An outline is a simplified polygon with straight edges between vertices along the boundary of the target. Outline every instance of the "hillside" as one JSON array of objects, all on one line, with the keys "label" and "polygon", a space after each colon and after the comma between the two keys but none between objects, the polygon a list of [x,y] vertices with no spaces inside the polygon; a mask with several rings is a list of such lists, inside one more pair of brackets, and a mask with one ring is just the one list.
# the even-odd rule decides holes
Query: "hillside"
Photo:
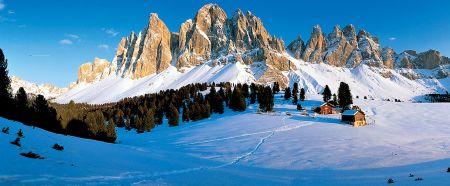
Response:
[{"label": "hillside", "polygon": [[[296,59],[286,54],[286,58],[290,59],[291,63],[291,67],[298,70],[285,71],[281,74],[289,79],[285,83],[291,86],[295,81],[309,93],[321,93],[325,85],[329,85],[332,90],[335,94],[341,81],[347,82],[351,87],[353,95],[361,97],[365,96],[379,100],[388,99],[400,99],[404,101],[413,101],[422,100],[421,96],[428,93],[439,92],[444,92],[450,89],[450,78],[436,79],[422,79],[412,80],[401,75],[401,71],[361,65],[352,69],[332,66],[323,63],[313,64]],[[175,67],[171,67],[160,73],[134,80],[130,78],[117,76],[113,75],[99,81],[91,83],[80,84],[55,100],[60,103],[67,103],[73,100],[77,102],[96,103],[98,104],[118,101],[123,98],[136,96],[168,89],[176,89],[191,83],[214,82],[250,83],[255,82],[264,72],[262,63],[254,63],[251,65],[246,65],[239,62],[213,66],[211,65],[212,61],[207,62],[207,63],[186,69],[182,72],[178,71]],[[389,74],[390,77],[385,77],[381,74]]]},{"label": "hillside", "polygon": [[[251,106],[243,114],[227,110],[224,115],[215,115],[210,119],[182,124],[178,127],[167,127],[167,122],[147,133],[137,135],[135,131],[128,132],[118,128],[118,144],[112,144],[55,134],[0,118],[0,127],[11,127],[9,136],[0,132],[0,148],[2,152],[0,175],[0,184],[16,185],[21,184],[104,184],[177,185],[183,184],[196,185],[224,184],[229,185],[379,185],[386,184],[387,178],[392,178],[396,181],[395,185],[444,185],[450,181],[450,175],[445,172],[450,163],[450,127],[447,121],[449,104],[401,103],[358,99],[354,101],[366,112],[370,125],[364,127],[354,128],[339,122],[339,115],[309,117],[300,115],[291,104],[279,99],[281,95],[276,95],[275,114],[256,114],[256,105]],[[310,108],[321,103],[319,95],[307,94],[308,101],[302,102],[303,107]],[[21,148],[11,145],[8,141],[13,141],[19,128],[25,130]],[[42,160],[28,159],[18,153],[32,151],[46,157]],[[50,148],[55,142],[63,145],[65,149],[61,153]],[[413,181],[420,176],[423,181]],[[408,177],[411,172],[416,177]],[[293,115],[286,115],[287,111]]]}]

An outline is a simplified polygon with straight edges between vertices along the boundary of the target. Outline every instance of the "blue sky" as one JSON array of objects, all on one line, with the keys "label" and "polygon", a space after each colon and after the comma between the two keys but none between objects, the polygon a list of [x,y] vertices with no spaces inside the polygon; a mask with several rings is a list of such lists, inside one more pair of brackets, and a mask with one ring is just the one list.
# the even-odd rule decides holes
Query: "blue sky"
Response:
[{"label": "blue sky", "polygon": [[287,44],[299,34],[305,39],[309,37],[313,25],[320,24],[324,32],[329,33],[335,24],[343,26],[352,23],[359,29],[363,28],[380,38],[381,45],[393,47],[397,52],[407,49],[422,51],[429,49],[438,49],[446,56],[450,56],[450,2],[434,0],[422,1],[399,1],[393,2],[385,0],[373,1],[306,1],[284,0],[271,1],[257,0],[218,0],[214,1],[194,0],[174,1],[158,0],[129,0],[125,1],[111,0],[58,0],[0,0],[0,45],[9,60],[10,75],[17,75],[26,80],[39,83],[50,83],[60,86],[65,86],[76,80],[78,66],[97,57],[105,58],[111,60],[115,53],[115,49],[121,37],[126,36],[132,31],[138,31],[146,26],[149,13],[156,12],[171,30],[177,32],[181,23],[190,18],[194,17],[197,10],[206,3],[217,3],[231,16],[238,7],[244,11],[249,10],[262,19],[267,30],[273,35],[283,38]]}]

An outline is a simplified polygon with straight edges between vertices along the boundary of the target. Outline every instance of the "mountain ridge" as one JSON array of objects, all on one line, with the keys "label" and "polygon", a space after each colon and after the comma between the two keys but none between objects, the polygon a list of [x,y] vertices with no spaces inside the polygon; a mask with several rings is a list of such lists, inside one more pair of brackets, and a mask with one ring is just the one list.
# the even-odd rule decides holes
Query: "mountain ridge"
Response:
[{"label": "mountain ridge", "polygon": [[[354,69],[362,65],[381,69],[375,71],[385,78],[393,78],[393,71],[413,81],[420,79],[430,79],[425,81],[440,81],[449,77],[450,62],[449,58],[441,55],[439,51],[431,50],[420,53],[410,50],[399,53],[388,47],[382,48],[378,38],[363,29],[358,30],[351,24],[342,28],[337,24],[329,34],[325,34],[319,25],[314,26],[309,39],[305,42],[300,35],[286,46],[283,40],[271,35],[265,28],[262,20],[254,15],[249,11],[244,14],[240,9],[236,10],[232,16],[228,17],[224,10],[215,4],[208,4],[200,8],[193,19],[189,19],[180,25],[178,32],[171,32],[156,13],[150,13],[147,27],[138,33],[133,32],[127,37],[122,38],[117,48],[117,52],[111,62],[100,59],[95,59],[94,63],[81,66],[78,72],[77,82],[71,85],[71,88],[88,86],[100,82],[109,77],[129,78],[131,80],[137,80],[149,78],[168,71],[178,74],[188,73],[193,69],[206,64],[213,68],[217,66],[225,67],[229,64],[238,63],[244,65],[246,70],[241,71],[248,81],[267,85],[277,80],[283,88],[292,83],[287,71],[298,71],[298,65],[291,65],[297,61],[301,61],[312,64],[325,64],[338,68]],[[435,85],[439,87],[439,91],[446,89],[446,85]],[[430,86],[430,91],[436,91],[434,86]],[[313,87],[317,92],[322,86]],[[237,79],[229,78],[224,80],[234,81]],[[204,80],[214,82],[214,78]]]}]

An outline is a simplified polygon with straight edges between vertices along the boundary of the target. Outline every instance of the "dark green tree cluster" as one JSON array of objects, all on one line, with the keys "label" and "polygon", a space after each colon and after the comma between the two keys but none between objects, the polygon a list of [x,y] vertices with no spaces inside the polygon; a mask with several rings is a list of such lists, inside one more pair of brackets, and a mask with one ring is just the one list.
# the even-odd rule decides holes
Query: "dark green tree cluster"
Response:
[{"label": "dark green tree cluster", "polygon": [[239,86],[236,86],[233,90],[230,101],[229,108],[235,111],[245,111],[247,106],[245,97],[243,93],[243,92]]},{"label": "dark green tree cluster", "polygon": [[265,86],[258,86],[258,91],[257,97],[259,105],[259,109],[263,112],[268,112],[273,110],[274,104],[274,96],[273,91],[269,86],[263,87]]}]

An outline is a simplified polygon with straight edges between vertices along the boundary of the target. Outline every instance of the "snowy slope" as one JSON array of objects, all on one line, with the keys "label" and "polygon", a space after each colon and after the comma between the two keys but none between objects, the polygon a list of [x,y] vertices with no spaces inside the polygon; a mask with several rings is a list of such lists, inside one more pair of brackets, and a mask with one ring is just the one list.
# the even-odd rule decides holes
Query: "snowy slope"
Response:
[{"label": "snowy slope", "polygon": [[152,93],[168,89],[176,89],[188,84],[194,83],[211,82],[219,82],[246,83],[254,82],[253,72],[250,68],[240,63],[233,63],[225,65],[210,66],[208,62],[204,64],[192,68],[184,69],[183,73],[178,71],[175,67],[172,66],[168,69],[158,74],[151,75],[137,80],[133,80],[129,78],[123,78],[116,76],[110,76],[103,80],[92,84],[79,85],[73,89],[57,98],[56,101],[60,103],[66,103],[72,100],[77,102],[100,103],[113,102],[128,97],[138,96],[148,93]]},{"label": "snowy slope", "polygon": [[[272,114],[256,114],[256,105],[249,108],[246,112],[238,113],[227,110],[224,115],[215,115],[209,119],[170,128],[165,125],[158,127],[151,132],[138,135],[133,131],[128,132],[118,128],[118,145],[54,134],[0,118],[0,127],[11,126],[11,135],[0,133],[0,166],[0,185],[15,185],[22,184],[41,185],[45,184],[58,185],[64,184],[139,185],[384,185],[389,177],[396,181],[395,185],[445,185],[450,182],[450,174],[445,172],[450,163],[450,127],[447,120],[450,104],[404,103],[364,100],[355,100],[367,113],[370,126],[355,128],[339,123],[339,115],[308,117],[297,114],[293,105],[284,103],[277,94],[276,112]],[[25,130],[21,149],[8,143],[14,139],[19,128]],[[27,159],[18,154],[32,150],[44,156],[44,160]],[[321,103],[317,95],[307,95],[311,100],[302,102],[303,106],[309,108]],[[66,150],[59,152],[50,148],[56,142],[64,146]],[[423,177],[424,181],[413,181],[417,177]],[[416,177],[407,177],[412,172]],[[286,112],[293,113],[289,117]]]},{"label": "snowy slope", "polygon": [[[300,86],[304,88],[310,93],[321,93],[325,85],[329,85],[333,93],[336,93],[340,82],[345,82],[349,84],[354,96],[364,97],[365,96],[379,100],[388,99],[400,99],[404,101],[410,101],[420,100],[422,95],[429,93],[440,92],[444,92],[450,89],[450,78],[438,79],[423,79],[411,80],[403,76],[397,70],[371,67],[365,65],[361,65],[355,68],[334,67],[323,63],[314,64],[295,59],[287,54],[285,54],[298,69],[283,73],[288,77],[291,87],[294,82],[298,82]],[[79,85],[75,88],[57,98],[56,101],[60,103],[66,103],[72,100],[77,102],[98,103],[114,102],[127,97],[131,97],[156,92],[167,89],[175,89],[191,83],[214,82],[248,83],[255,82],[261,77],[265,67],[258,62],[248,66],[240,63],[234,63],[214,66],[210,62],[191,68],[184,69],[180,72],[175,67],[171,67],[161,73],[135,80],[113,76],[92,84]],[[382,74],[388,74],[384,78]]]},{"label": "snowy slope", "polygon": [[55,98],[66,92],[67,92],[68,88],[61,88],[48,84],[37,84],[26,81],[16,76],[12,76],[11,79],[11,86],[13,93],[16,93],[19,88],[23,87],[25,91],[29,94],[37,95],[40,94],[47,98],[48,99]]}]

